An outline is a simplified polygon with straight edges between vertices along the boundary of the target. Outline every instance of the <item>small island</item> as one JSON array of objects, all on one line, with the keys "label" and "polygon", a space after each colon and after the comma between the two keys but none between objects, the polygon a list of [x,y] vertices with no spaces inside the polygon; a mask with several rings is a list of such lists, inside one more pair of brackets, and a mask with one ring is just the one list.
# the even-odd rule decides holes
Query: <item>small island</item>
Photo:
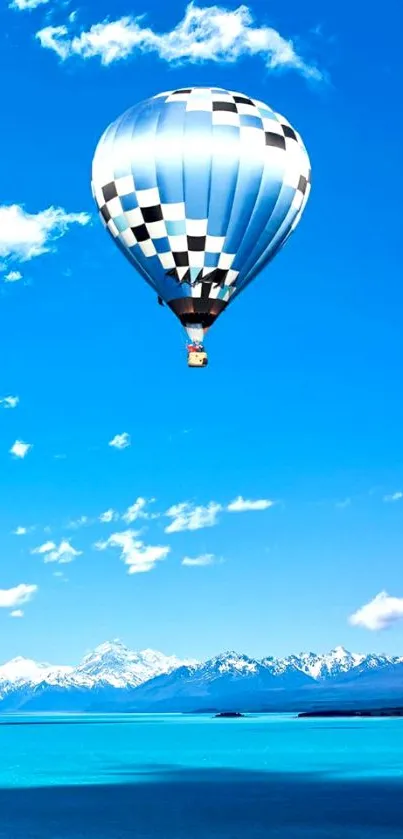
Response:
[{"label": "small island", "polygon": [[376,708],[366,709],[320,710],[316,710],[301,712],[298,714],[298,718],[333,718],[340,717],[344,718],[359,717],[403,717],[403,707],[397,707],[393,708]]},{"label": "small island", "polygon": [[231,718],[229,719],[236,718],[243,718],[245,715],[239,712],[220,712],[216,714],[215,714],[214,718]]}]

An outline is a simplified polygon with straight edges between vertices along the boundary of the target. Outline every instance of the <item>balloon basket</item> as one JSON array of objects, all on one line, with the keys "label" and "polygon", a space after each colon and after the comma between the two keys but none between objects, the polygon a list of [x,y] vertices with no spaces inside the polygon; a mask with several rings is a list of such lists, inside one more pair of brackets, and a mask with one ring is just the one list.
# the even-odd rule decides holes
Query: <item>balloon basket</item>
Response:
[{"label": "balloon basket", "polygon": [[188,366],[193,368],[194,367],[206,367],[208,364],[208,357],[206,352],[204,350],[200,351],[192,351],[188,352]]}]

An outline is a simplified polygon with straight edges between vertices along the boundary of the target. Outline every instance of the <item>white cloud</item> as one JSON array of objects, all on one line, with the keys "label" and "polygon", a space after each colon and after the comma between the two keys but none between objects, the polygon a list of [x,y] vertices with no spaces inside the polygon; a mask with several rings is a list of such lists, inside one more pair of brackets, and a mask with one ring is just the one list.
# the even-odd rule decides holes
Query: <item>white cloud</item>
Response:
[{"label": "white cloud", "polygon": [[12,533],[13,533],[13,535],[19,536],[26,535],[28,532],[28,528],[22,526],[18,526]]},{"label": "white cloud", "polygon": [[51,551],[56,547],[55,543],[51,541],[47,541],[47,542],[36,548],[31,551],[31,553],[36,554],[45,554]]},{"label": "white cloud", "polygon": [[112,534],[106,541],[97,542],[94,546],[97,550],[105,550],[110,547],[116,547],[120,549],[121,553],[121,558],[128,567],[128,574],[147,572],[153,569],[157,561],[165,559],[171,549],[167,546],[157,546],[147,545],[142,541],[138,539],[138,532],[128,529],[128,530]]},{"label": "white cloud", "polygon": [[7,283],[13,283],[22,280],[23,276],[20,271],[17,271],[13,270],[4,275],[4,281]]},{"label": "white cloud", "polygon": [[146,511],[146,508],[148,504],[153,502],[156,499],[146,499],[142,497],[138,497],[136,501],[130,506],[127,509],[122,515],[122,519],[127,523],[131,523],[140,518],[145,519],[154,518],[158,517],[158,514],[152,514]]},{"label": "white cloud", "polygon": [[50,0],[13,0],[9,4],[9,8],[20,11],[31,10],[36,8],[41,5],[47,4]]},{"label": "white cloud", "polygon": [[55,240],[66,234],[70,226],[74,224],[85,225],[90,221],[90,216],[86,213],[67,213],[63,208],[51,207],[36,214],[29,214],[22,206],[16,205],[2,206],[0,208],[0,257],[24,262],[52,250],[53,244]]},{"label": "white cloud", "polygon": [[12,395],[5,397],[0,399],[0,405],[4,407],[6,409],[12,409],[16,408],[19,403],[19,397],[17,396],[10,396]]},{"label": "white cloud", "polygon": [[384,501],[387,502],[395,502],[400,500],[403,499],[403,492],[399,491],[398,491],[394,493],[393,494],[384,496]]},{"label": "white cloud", "polygon": [[266,499],[249,500],[245,499],[241,496],[239,496],[226,507],[229,512],[261,511],[262,511],[272,507],[274,503],[272,500]]},{"label": "white cloud", "polygon": [[393,597],[389,595],[386,591],[382,591],[371,601],[360,608],[350,616],[349,621],[353,626],[359,626],[372,631],[386,629],[403,618],[403,598]]},{"label": "white cloud", "polygon": [[22,583],[10,589],[0,589],[0,608],[12,608],[17,607],[31,600],[38,590],[38,585],[28,585]]},{"label": "white cloud", "polygon": [[222,509],[221,505],[212,501],[206,506],[194,506],[188,502],[183,502],[172,506],[166,511],[165,515],[173,520],[165,529],[165,533],[169,533],[185,531],[192,531],[216,525],[218,522],[217,518],[219,513]]},{"label": "white cloud", "polygon": [[118,518],[118,513],[112,509],[109,509],[104,512],[100,514],[99,519],[100,522],[105,523],[110,523]]},{"label": "white cloud", "polygon": [[185,556],[182,561],[182,565],[190,567],[202,566],[206,566],[214,564],[216,560],[214,554],[203,554],[196,557],[190,558],[192,557]]},{"label": "white cloud", "polygon": [[24,614],[23,610],[19,609],[18,609],[10,612],[10,616],[14,618],[21,618],[25,615]]},{"label": "white cloud", "polygon": [[126,16],[114,21],[105,20],[92,26],[78,35],[73,35],[67,26],[48,26],[39,31],[36,36],[42,47],[53,50],[63,61],[76,55],[84,59],[99,57],[103,66],[127,58],[136,53],[154,52],[163,60],[170,62],[187,61],[193,63],[208,61],[231,63],[244,56],[260,56],[269,70],[293,69],[310,79],[321,79],[322,75],[318,69],[308,63],[297,53],[293,43],[271,27],[255,25],[251,10],[244,4],[233,10],[218,6],[202,7],[190,3],[187,7],[183,18],[173,30],[161,34],[144,25],[144,16],[136,17]]},{"label": "white cloud", "polygon": [[28,453],[32,447],[32,444],[26,443],[20,440],[16,440],[11,448],[10,447],[9,453],[18,458],[23,459]]},{"label": "white cloud", "polygon": [[53,541],[48,541],[41,545],[31,551],[32,554],[43,555],[45,564],[46,563],[56,562],[60,564],[65,564],[69,563],[82,554],[82,551],[78,551],[71,545],[69,540],[62,539],[58,547]]},{"label": "white cloud", "polygon": [[120,449],[125,449],[131,445],[131,440],[130,435],[126,432],[120,434],[116,434],[111,441],[109,441],[108,445],[115,448]]}]

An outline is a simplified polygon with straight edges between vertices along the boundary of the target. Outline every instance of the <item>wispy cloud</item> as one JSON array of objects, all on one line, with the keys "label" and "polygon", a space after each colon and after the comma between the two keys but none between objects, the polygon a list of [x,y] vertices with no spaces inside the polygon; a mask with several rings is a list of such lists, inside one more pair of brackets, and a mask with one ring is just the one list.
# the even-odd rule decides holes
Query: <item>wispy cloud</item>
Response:
[{"label": "wispy cloud", "polygon": [[81,555],[82,551],[77,550],[71,545],[69,540],[62,539],[58,547],[54,541],[48,541],[37,547],[32,550],[31,553],[43,556],[44,562],[49,563],[55,562],[61,564],[66,564],[72,562],[77,557]]},{"label": "wispy cloud", "polygon": [[214,554],[201,554],[201,555],[194,557],[185,556],[183,559],[181,564],[184,566],[193,567],[197,567],[208,566],[216,563],[216,559]]},{"label": "wispy cloud", "polygon": [[20,11],[32,10],[37,8],[38,6],[47,4],[50,0],[13,0],[9,4],[9,8]]},{"label": "wispy cloud", "polygon": [[171,533],[185,531],[193,531],[208,527],[215,526],[218,522],[218,514],[222,509],[222,505],[212,501],[206,506],[196,506],[188,502],[184,502],[171,506],[164,515],[172,520],[170,524],[165,529],[165,533]]},{"label": "wispy cloud", "polygon": [[122,450],[130,446],[131,444],[131,440],[130,435],[126,432],[121,434],[117,434],[109,441],[108,445],[114,448]]},{"label": "wispy cloud", "polygon": [[261,499],[251,500],[245,499],[241,496],[238,496],[235,500],[228,504],[227,509],[230,512],[262,511],[268,509],[274,505],[274,501],[267,499]]},{"label": "wispy cloud", "polygon": [[0,608],[8,608],[12,609],[30,601],[37,592],[38,590],[38,585],[21,584],[9,589],[0,589]]},{"label": "wispy cloud", "polygon": [[13,409],[17,407],[19,403],[19,397],[17,396],[13,396],[9,395],[11,396],[7,396],[0,399],[0,406],[4,407],[6,409]]},{"label": "wispy cloud", "polygon": [[128,568],[128,574],[141,573],[151,571],[155,566],[157,562],[166,558],[170,551],[170,546],[163,546],[147,545],[138,538],[139,533],[130,529],[114,533],[107,540],[98,542],[93,546],[98,550],[105,550],[111,547],[115,547],[120,549],[120,557]]},{"label": "wispy cloud", "polygon": [[27,443],[20,440],[16,440],[8,452],[15,457],[20,459],[24,459],[33,446],[32,444]]},{"label": "wispy cloud", "polygon": [[87,516],[83,515],[78,518],[78,519],[70,521],[68,525],[67,525],[69,529],[75,530],[87,525],[91,524],[91,519]]},{"label": "wispy cloud", "polygon": [[23,610],[19,609],[18,609],[10,612],[10,616],[13,618],[21,618],[25,615],[24,614]]},{"label": "wispy cloud", "polygon": [[363,606],[350,616],[349,621],[353,626],[358,626],[373,631],[386,629],[403,619],[403,598],[393,597],[389,595],[386,591],[381,591],[374,599]]},{"label": "wispy cloud", "polygon": [[4,277],[4,282],[9,283],[13,283],[18,282],[23,279],[23,275],[20,271],[12,270],[7,273]]},{"label": "wispy cloud", "polygon": [[55,240],[66,234],[71,225],[77,224],[82,226],[88,224],[90,217],[86,212],[74,213],[68,213],[62,208],[52,207],[35,214],[28,213],[22,206],[16,205],[2,206],[0,208],[0,257],[23,262],[53,250]]},{"label": "wispy cloud", "polygon": [[385,495],[383,500],[388,503],[392,502],[396,502],[403,499],[403,492],[401,491],[397,491],[392,494],[388,495]]},{"label": "wispy cloud", "polygon": [[119,518],[119,517],[118,513],[114,510],[113,509],[109,509],[101,513],[99,517],[99,521],[102,523],[110,523],[115,520]]},{"label": "wispy cloud", "polygon": [[77,56],[83,59],[98,57],[104,66],[137,54],[153,52],[166,62],[183,62],[198,63],[207,61],[232,63],[245,56],[259,56],[268,70],[293,70],[310,79],[322,80],[322,73],[314,66],[299,55],[293,42],[271,27],[256,25],[251,10],[244,4],[233,10],[218,6],[201,7],[191,2],[187,7],[183,19],[170,31],[159,33],[144,24],[144,15],[136,17],[126,16],[113,21],[107,20],[93,25],[86,31],[76,34],[66,25],[48,26],[37,32],[37,37],[42,47],[53,50],[62,60]]},{"label": "wispy cloud", "polygon": [[122,519],[127,523],[131,523],[138,519],[146,519],[158,517],[158,514],[151,513],[146,509],[148,504],[153,502],[156,499],[147,499],[142,497],[138,497],[134,503],[130,506],[127,509],[122,515]]}]

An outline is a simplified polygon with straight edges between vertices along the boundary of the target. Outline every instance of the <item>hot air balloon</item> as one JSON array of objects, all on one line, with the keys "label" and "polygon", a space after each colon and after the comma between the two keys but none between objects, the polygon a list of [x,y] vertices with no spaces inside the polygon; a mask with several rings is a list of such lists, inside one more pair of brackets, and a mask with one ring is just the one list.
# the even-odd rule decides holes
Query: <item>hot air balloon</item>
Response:
[{"label": "hot air balloon", "polygon": [[188,334],[188,366],[201,367],[208,363],[203,338],[217,318],[279,251],[299,222],[310,192],[311,171],[307,152],[300,136],[287,120],[264,103],[240,93],[212,87],[180,89],[161,93],[132,107],[106,129],[96,148],[92,169],[92,190],[102,222],[118,247],[155,292],[159,303],[167,305],[179,319]]}]

